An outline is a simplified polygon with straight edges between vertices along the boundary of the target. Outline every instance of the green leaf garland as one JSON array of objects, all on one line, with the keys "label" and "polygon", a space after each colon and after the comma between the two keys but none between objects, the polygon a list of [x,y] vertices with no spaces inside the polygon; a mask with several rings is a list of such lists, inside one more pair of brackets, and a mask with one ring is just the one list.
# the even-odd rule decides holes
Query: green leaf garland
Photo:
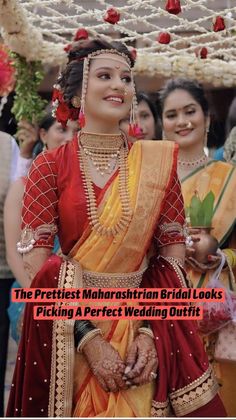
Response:
[{"label": "green leaf garland", "polygon": [[23,119],[28,121],[32,123],[36,123],[41,120],[45,113],[44,110],[47,104],[47,101],[42,99],[38,93],[38,89],[40,84],[44,77],[43,68],[41,62],[27,62],[25,58],[16,53],[12,52],[11,55],[14,61],[14,65],[16,69],[17,73],[17,78],[15,90],[14,104],[12,110],[13,114],[14,114],[17,121],[18,122]]}]

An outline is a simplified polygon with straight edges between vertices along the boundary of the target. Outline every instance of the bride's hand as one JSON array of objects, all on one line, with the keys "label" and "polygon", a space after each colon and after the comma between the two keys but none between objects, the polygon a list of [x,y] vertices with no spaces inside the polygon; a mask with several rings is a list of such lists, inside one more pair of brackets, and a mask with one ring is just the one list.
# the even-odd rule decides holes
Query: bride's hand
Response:
[{"label": "bride's hand", "polygon": [[208,261],[210,262],[205,263],[201,263],[191,256],[187,256],[185,260],[186,264],[195,270],[201,273],[205,273],[206,271],[215,269],[220,265],[221,261],[221,256],[215,255],[209,255],[208,257]]},{"label": "bride's hand", "polygon": [[126,362],[127,366],[125,372],[125,376],[127,385],[142,385],[151,381],[156,378],[157,374],[158,362],[155,345],[153,339],[146,334],[140,333],[135,339],[131,346],[127,355]]},{"label": "bride's hand", "polygon": [[121,389],[126,389],[127,386],[123,377],[125,369],[125,364],[120,357],[118,351],[113,348],[107,341],[103,339],[101,335],[97,335],[91,339],[88,343],[83,346],[82,352],[86,358],[90,367],[90,368],[97,379],[102,388],[107,392],[115,392]]},{"label": "bride's hand", "polygon": [[193,257],[195,252],[195,250],[193,246],[194,244],[200,241],[200,237],[199,239],[198,234],[200,233],[200,229],[193,228],[189,228],[188,231],[188,232],[191,237],[191,241],[194,243],[191,246],[186,245],[186,257]]}]

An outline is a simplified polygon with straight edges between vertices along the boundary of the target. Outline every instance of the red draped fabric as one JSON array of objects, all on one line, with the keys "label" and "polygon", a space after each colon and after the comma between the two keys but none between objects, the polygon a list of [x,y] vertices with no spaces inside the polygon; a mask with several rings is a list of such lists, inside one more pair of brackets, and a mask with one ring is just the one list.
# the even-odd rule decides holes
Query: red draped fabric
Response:
[{"label": "red draped fabric", "polygon": [[[53,321],[38,321],[33,319],[33,311],[34,303],[27,303],[24,316],[24,326],[22,330],[22,334],[18,349],[16,360],[16,364],[13,378],[6,416],[9,417],[48,417],[49,392],[51,367],[52,341],[52,331]],[[61,264],[61,258],[53,254],[47,261],[34,279],[31,288],[38,288],[57,287],[59,271]]]},{"label": "red draped fabric", "polygon": [[[78,145],[76,137],[72,142],[53,151],[41,154],[34,162],[26,186],[23,214],[23,228],[28,225],[37,235],[35,246],[52,248],[53,242],[52,225],[57,228],[61,247],[64,254],[68,254],[71,249],[81,236],[87,224],[86,201],[81,176],[78,158]],[[208,360],[196,331],[196,324],[191,321],[162,321],[151,321],[159,360],[159,367],[152,415],[157,416],[161,407],[162,414],[170,407],[177,417],[182,401],[176,403],[175,392],[189,386],[204,375],[208,368]],[[52,321],[34,321],[33,316],[34,303],[28,303],[25,310],[24,325],[18,352],[13,380],[7,412],[7,416],[14,417],[47,417],[50,397],[50,384],[52,360]],[[159,247],[169,244],[184,242],[184,238],[177,228],[184,223],[183,202],[179,183],[175,171],[164,201],[155,230],[156,243]],[[180,274],[165,260],[156,256],[151,259],[149,267],[144,276],[142,287],[182,287]],[[57,287],[62,258],[51,255],[34,279],[31,287]],[[188,404],[187,415],[192,417],[195,412],[197,416],[226,416],[225,411],[215,391],[204,403],[204,397],[197,411],[191,404],[191,398]],[[103,189],[95,188],[98,204],[115,176],[114,175]],[[166,226],[174,223],[176,227],[169,232]],[[207,381],[201,380],[199,386],[206,386]],[[189,396],[188,388],[183,397]],[[39,232],[44,225],[43,235]],[[183,402],[184,409],[186,409],[185,400]]]},{"label": "red draped fabric", "polygon": [[[154,335],[159,362],[158,375],[154,400],[157,402],[156,407],[159,407],[160,403],[165,403],[168,415],[168,410],[172,410],[172,415],[176,415],[173,406],[176,400],[175,395],[175,391],[186,388],[183,394],[183,406],[186,406],[188,392],[188,387],[205,373],[209,367],[208,359],[197,332],[196,321],[186,320],[177,321],[165,320],[150,322]],[[180,276],[177,276],[170,263],[161,257],[153,257],[150,261],[149,267],[144,274],[141,287],[163,288],[184,287],[181,283]],[[201,407],[196,410],[191,410],[191,397],[188,402],[188,416],[211,417],[226,417],[226,413],[219,397],[217,395],[211,398],[211,404],[207,401]],[[203,381],[200,385],[205,387],[207,381]],[[165,302],[165,305],[171,305],[171,303]]]}]

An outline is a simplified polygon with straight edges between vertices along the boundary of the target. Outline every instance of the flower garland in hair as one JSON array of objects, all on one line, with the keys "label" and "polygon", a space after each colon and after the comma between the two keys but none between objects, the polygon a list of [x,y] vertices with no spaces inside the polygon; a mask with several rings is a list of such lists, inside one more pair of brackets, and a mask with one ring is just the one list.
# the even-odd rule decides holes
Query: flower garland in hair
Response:
[{"label": "flower garland in hair", "polygon": [[[57,119],[57,121],[61,123],[65,129],[68,120],[76,121],[77,119],[80,124],[79,114],[80,116],[80,107],[74,107],[72,103],[68,104],[64,99],[64,94],[61,88],[60,84],[56,84],[53,86],[52,101],[52,116]],[[89,38],[89,32],[84,28],[79,28],[76,32],[71,43],[65,46],[64,49],[67,52],[69,61],[70,61],[69,54],[74,44]],[[76,54],[75,54],[72,59],[76,59]]]},{"label": "flower garland in hair", "polygon": [[44,111],[47,101],[42,99],[38,93],[38,89],[40,84],[44,77],[44,74],[41,62],[27,62],[25,58],[15,53],[11,53],[14,60],[14,65],[16,69],[17,75],[17,80],[16,82],[14,102],[12,110],[14,114],[17,121],[24,119],[30,122],[34,123],[39,121],[44,115]]},{"label": "flower garland in hair", "polygon": [[61,125],[65,128],[67,124],[67,121],[70,120],[74,121],[78,120],[79,112],[79,108],[76,108],[71,105],[72,106],[69,106],[66,101],[65,103],[63,92],[59,84],[57,84],[53,86],[52,100],[52,116],[57,119],[57,121],[61,123]]}]

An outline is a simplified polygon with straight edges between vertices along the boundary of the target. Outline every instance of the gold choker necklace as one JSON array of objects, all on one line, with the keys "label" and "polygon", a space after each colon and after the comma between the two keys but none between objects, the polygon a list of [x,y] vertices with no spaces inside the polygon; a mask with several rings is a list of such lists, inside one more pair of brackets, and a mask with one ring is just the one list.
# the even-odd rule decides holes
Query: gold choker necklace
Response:
[{"label": "gold choker necklace", "polygon": [[208,156],[204,154],[199,157],[199,158],[192,160],[184,160],[178,159],[178,165],[184,168],[194,168],[202,165],[207,163],[208,161]]},{"label": "gold choker necklace", "polygon": [[[128,153],[128,148],[124,135],[110,135],[96,134],[81,132],[78,137],[79,143],[79,148],[78,152],[85,194],[87,200],[88,218],[92,227],[99,235],[116,236],[120,231],[125,230],[129,224],[132,217],[132,213],[128,188],[128,165],[127,161]],[[119,172],[119,190],[122,213],[119,221],[111,226],[106,226],[100,222],[97,206],[95,193],[89,165],[90,158],[100,173],[101,166],[109,170],[107,160],[109,155],[111,160],[111,154],[112,158],[117,157]],[[99,152],[99,162],[97,159],[97,155]],[[96,163],[92,160],[95,159]]]},{"label": "gold choker necklace", "polygon": [[[121,134],[114,135],[102,134],[103,135],[91,133],[81,132],[80,137],[80,144],[83,149],[86,156],[91,159],[92,163],[101,176],[104,176],[104,174],[111,174],[113,171],[117,163],[121,148],[124,142],[124,139]],[[111,166],[111,160],[114,163]]]}]

